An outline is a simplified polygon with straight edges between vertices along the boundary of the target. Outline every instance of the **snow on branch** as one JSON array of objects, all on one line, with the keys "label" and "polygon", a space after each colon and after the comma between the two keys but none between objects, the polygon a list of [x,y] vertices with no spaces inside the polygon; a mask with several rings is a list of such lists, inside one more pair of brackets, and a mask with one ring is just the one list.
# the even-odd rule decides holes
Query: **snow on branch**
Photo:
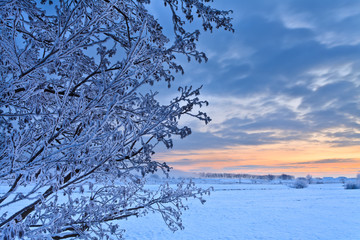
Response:
[{"label": "snow on branch", "polygon": [[[221,27],[232,30],[228,11],[221,11],[211,8],[204,0],[163,1],[171,12],[176,39],[173,43],[163,34],[161,25],[146,9],[151,0],[102,0],[96,1],[74,0],[46,1],[20,0],[0,2],[0,162],[0,180],[2,185],[7,184],[6,191],[0,195],[0,232],[4,239],[22,238],[61,239],[121,239],[123,232],[117,221],[133,216],[141,216],[149,212],[159,212],[171,230],[181,229],[181,211],[187,208],[182,202],[183,198],[196,197],[203,202],[202,195],[209,192],[198,188],[191,183],[179,185],[173,189],[164,184],[155,192],[144,189],[144,176],[157,170],[170,171],[169,165],[151,160],[156,145],[162,143],[171,149],[173,136],[185,137],[191,133],[191,129],[185,126],[179,126],[178,121],[182,115],[189,115],[208,123],[211,119],[203,112],[194,113],[192,109],[208,104],[198,98],[199,90],[191,87],[179,88],[179,95],[166,105],[161,105],[152,91],[146,92],[142,86],[151,85],[157,81],[174,81],[174,73],[184,69],[175,61],[175,54],[182,54],[199,62],[207,59],[205,54],[195,50],[200,31],[188,32],[184,23],[199,16],[206,31]],[[186,14],[186,21],[181,18],[182,14]]]}]

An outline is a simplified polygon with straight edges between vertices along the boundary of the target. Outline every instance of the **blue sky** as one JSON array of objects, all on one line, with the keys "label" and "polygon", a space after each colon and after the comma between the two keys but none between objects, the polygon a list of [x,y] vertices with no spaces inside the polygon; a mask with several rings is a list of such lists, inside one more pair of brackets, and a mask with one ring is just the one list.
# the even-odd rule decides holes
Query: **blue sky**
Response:
[{"label": "blue sky", "polygon": [[[205,109],[214,120],[207,126],[189,119],[182,121],[192,127],[193,133],[189,138],[175,143],[174,150],[160,154],[159,159],[173,159],[175,153],[183,153],[185,157],[174,159],[176,165],[193,165],[195,160],[191,155],[186,155],[186,150],[199,153],[208,150],[240,149],[245,146],[252,146],[255,154],[260,154],[259,148],[272,146],[274,151],[285,146],[298,149],[298,153],[310,151],[309,147],[316,145],[329,154],[300,160],[298,165],[289,165],[296,169],[303,168],[301,162],[317,162],[319,166],[313,171],[322,173],[321,164],[344,163],[344,159],[353,164],[342,172],[328,171],[329,174],[353,174],[360,170],[360,144],[360,2],[339,0],[326,1],[318,0],[287,1],[279,0],[254,0],[250,1],[218,0],[213,4],[222,10],[233,9],[233,13],[235,33],[220,31],[202,34],[198,47],[207,53],[209,60],[207,64],[198,64],[194,62],[188,64],[184,61],[185,75],[177,77],[177,84],[203,85],[202,97],[210,102],[210,106]],[[203,159],[204,167],[188,168],[182,170],[199,171],[223,171],[228,170],[260,172],[266,172],[264,166],[273,169],[277,161],[265,160],[260,164],[252,164],[250,159],[242,159],[240,150],[237,163],[230,166],[222,164],[227,159],[218,159],[218,165],[210,167],[206,164],[207,158]],[[287,162],[277,165],[287,171]],[[336,156],[336,152],[343,155],[355,151],[347,157]],[[168,16],[159,10],[159,18]],[[301,174],[312,169],[297,170]]]}]

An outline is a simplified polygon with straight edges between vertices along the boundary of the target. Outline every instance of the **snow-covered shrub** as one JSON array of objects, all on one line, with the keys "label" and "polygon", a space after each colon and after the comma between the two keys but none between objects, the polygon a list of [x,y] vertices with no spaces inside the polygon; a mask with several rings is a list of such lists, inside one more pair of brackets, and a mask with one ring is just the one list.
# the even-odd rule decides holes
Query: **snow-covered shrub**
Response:
[{"label": "snow-covered shrub", "polygon": [[356,182],[349,182],[344,185],[345,189],[360,189],[360,174],[357,174],[355,181]]},{"label": "snow-covered shrub", "polygon": [[345,185],[345,189],[360,189],[360,183],[353,182],[351,183],[346,183]]},{"label": "snow-covered shrub", "polygon": [[144,188],[144,176],[162,169],[166,174],[171,168],[165,163],[152,160],[157,144],[163,144],[170,149],[173,145],[172,138],[178,136],[182,139],[192,133],[189,127],[179,125],[180,116],[188,115],[207,123],[211,120],[204,112],[194,110],[208,104],[199,98],[200,88],[180,87],[174,98],[166,103],[160,100],[154,82],[163,81],[170,87],[176,72],[183,73],[183,69],[176,58],[180,55],[196,62],[206,61],[207,57],[195,47],[201,31],[190,31],[185,23],[199,18],[204,30],[212,30],[216,28],[232,29],[228,11],[219,11],[211,7],[209,1],[197,0],[164,0],[164,10],[172,15],[170,22],[173,36],[165,36],[161,24],[147,9],[155,9],[150,0],[61,0],[57,1],[47,0],[0,1],[0,182],[7,182],[9,186],[0,193],[0,236],[4,239],[119,239],[123,235],[117,221],[133,216],[142,216],[149,212],[159,212],[171,230],[182,229],[181,211],[187,208],[181,199],[192,197],[198,198],[203,202],[202,195],[209,192],[198,188],[191,182],[178,184],[174,189],[163,183],[157,192]]},{"label": "snow-covered shrub", "polygon": [[312,184],[314,180],[313,179],[313,178],[309,173],[306,177],[306,179],[308,183],[308,184]]},{"label": "snow-covered shrub", "polygon": [[292,188],[300,189],[308,187],[308,181],[306,179],[298,178],[293,182],[293,183],[288,186]]}]

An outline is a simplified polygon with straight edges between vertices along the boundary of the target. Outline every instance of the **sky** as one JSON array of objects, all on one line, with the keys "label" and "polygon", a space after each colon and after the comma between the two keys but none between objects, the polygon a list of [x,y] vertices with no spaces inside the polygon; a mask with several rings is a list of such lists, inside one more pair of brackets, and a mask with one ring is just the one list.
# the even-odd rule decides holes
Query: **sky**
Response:
[{"label": "sky", "polygon": [[[250,1],[228,0],[215,0],[214,6],[224,10],[233,10],[233,22],[235,33],[220,31],[201,34],[198,48],[206,53],[210,60],[205,64],[189,63],[183,62],[186,74],[177,76],[176,84],[183,85],[203,86],[201,98],[209,101],[210,105],[202,110],[210,115],[212,122],[206,126],[200,122],[187,118],[181,120],[181,124],[189,125],[192,129],[192,135],[180,141],[176,140],[173,149],[169,150],[160,149],[153,157],[157,160],[169,163],[174,169],[191,172],[218,172],[264,174],[279,174],[284,173],[300,176],[311,174],[315,176],[343,176],[354,177],[360,170],[360,1],[334,0],[330,1],[316,0],[254,0]],[[159,19],[169,17],[162,9],[156,7],[152,10]]]}]

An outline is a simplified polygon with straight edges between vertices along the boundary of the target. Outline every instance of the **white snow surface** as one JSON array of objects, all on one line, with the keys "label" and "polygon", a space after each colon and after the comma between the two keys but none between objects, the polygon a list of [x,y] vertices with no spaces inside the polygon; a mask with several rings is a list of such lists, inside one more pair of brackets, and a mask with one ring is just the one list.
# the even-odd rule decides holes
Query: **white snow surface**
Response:
[{"label": "white snow surface", "polygon": [[334,239],[355,240],[360,239],[360,190],[345,190],[342,184],[312,184],[306,189],[295,189],[279,184],[210,184],[196,184],[204,188],[213,186],[215,190],[206,198],[207,202],[203,206],[198,200],[192,199],[188,201],[190,209],[183,213],[183,222],[185,229],[173,233],[167,228],[159,214],[152,214],[139,218],[130,218],[126,221],[122,221],[121,227],[126,229],[125,238],[131,240],[143,239],[162,240],[187,240],[191,239],[200,240],[226,240],[230,239],[243,240],[259,239],[294,240],[311,240],[315,239],[328,240]]}]

